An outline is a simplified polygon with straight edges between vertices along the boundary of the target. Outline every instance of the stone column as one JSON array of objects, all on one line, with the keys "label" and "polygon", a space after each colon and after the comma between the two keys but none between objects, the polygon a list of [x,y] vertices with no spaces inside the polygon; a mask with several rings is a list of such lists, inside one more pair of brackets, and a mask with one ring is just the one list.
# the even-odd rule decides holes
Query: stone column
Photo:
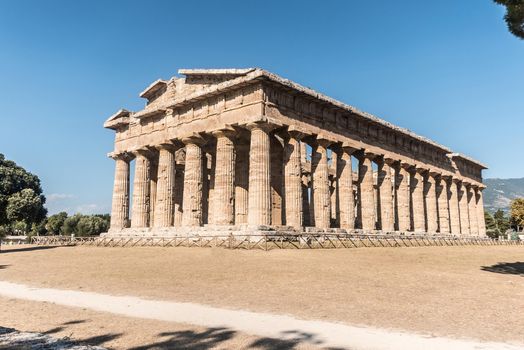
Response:
[{"label": "stone column", "polygon": [[220,130],[213,133],[217,140],[216,145],[216,162],[214,188],[213,199],[214,197],[214,204],[212,207],[214,210],[214,223],[218,225],[233,225],[235,222],[235,161],[234,130]]},{"label": "stone column", "polygon": [[378,195],[380,206],[380,227],[382,231],[389,232],[394,231],[394,225],[395,219],[394,215],[393,188],[391,173],[391,165],[393,164],[394,160],[388,158],[386,159],[381,159],[378,163]]},{"label": "stone column", "polygon": [[467,184],[464,182],[462,182],[460,187],[459,194],[459,201],[460,223],[461,231],[460,231],[462,235],[470,235],[469,209],[468,202]]},{"label": "stone column", "polygon": [[483,194],[482,192],[483,188],[476,187],[476,199],[477,217],[479,236],[484,237],[486,236],[485,217],[484,213]]},{"label": "stone column", "polygon": [[417,168],[413,171],[411,179],[411,185],[413,216],[413,228],[415,232],[421,233],[426,231],[425,219],[424,196],[424,179],[425,169]]},{"label": "stone column", "polygon": [[342,144],[342,148],[338,154],[337,167],[337,176],[339,180],[339,194],[340,216],[340,227],[347,230],[355,230],[355,199],[353,191],[352,155],[355,151],[355,149],[347,145]]},{"label": "stone column", "polygon": [[410,174],[408,170],[412,167],[408,164],[402,162],[398,168],[398,172],[396,180],[398,184],[397,189],[397,205],[398,227],[399,232],[405,232],[410,231],[411,227],[410,200]]},{"label": "stone column", "polygon": [[329,184],[329,173],[327,149],[331,141],[322,138],[318,138],[313,146],[312,159],[312,193],[314,205],[314,226],[318,228],[325,229],[330,227],[330,210],[331,204]]},{"label": "stone column", "polygon": [[278,135],[272,134],[270,137],[270,163],[271,185],[271,225],[276,226],[282,226],[283,222],[283,217],[285,213],[284,192],[283,194],[284,174],[283,163],[284,143],[283,139]]},{"label": "stone column", "polygon": [[285,139],[284,150],[284,155],[283,159],[284,165],[284,187],[285,217],[285,225],[300,228],[303,226],[303,199],[301,163],[301,149],[300,140],[303,135],[299,132],[295,131],[289,131],[289,136]]},{"label": "stone column", "polygon": [[426,221],[427,225],[427,232],[434,234],[438,232],[439,226],[439,216],[437,204],[436,187],[437,179],[436,181],[437,174],[433,172],[429,172],[426,179],[425,188]]},{"label": "stone column", "polygon": [[174,202],[175,180],[175,158],[173,145],[166,145],[158,146],[159,152],[157,180],[157,191],[155,209],[154,227],[168,227],[173,226],[174,220]]},{"label": "stone column", "polygon": [[271,194],[271,190],[270,137],[269,133],[271,129],[270,125],[266,124],[251,124],[247,126],[251,131],[250,151],[249,160],[249,176],[248,223],[251,225],[271,225],[271,205],[272,201]]},{"label": "stone column", "polygon": [[152,150],[150,160],[150,197],[149,220],[149,227],[154,227],[155,212],[156,204],[157,193],[158,159],[158,153],[156,150]]},{"label": "stone column", "polygon": [[449,201],[450,223],[451,233],[455,235],[459,235],[461,231],[460,228],[460,221],[459,198],[459,193],[458,184],[459,180],[454,178],[453,178],[448,181],[449,187]]},{"label": "stone column", "polygon": [[468,208],[468,212],[470,227],[470,234],[478,236],[479,231],[478,229],[476,201],[475,191],[473,187],[473,185],[468,185],[466,188],[467,192]]},{"label": "stone column", "polygon": [[302,197],[303,205],[302,203],[303,211],[303,225],[306,226],[312,226],[311,220],[310,217],[310,204],[309,199],[310,179],[310,175],[303,172],[302,177]]},{"label": "stone column", "polygon": [[126,153],[114,156],[115,164],[114,186],[113,189],[111,218],[110,229],[113,230],[120,230],[129,226],[129,218],[130,174],[130,161],[131,157]]},{"label": "stone column", "polygon": [[204,143],[203,139],[198,137],[190,137],[182,140],[186,146],[186,154],[184,180],[183,207],[183,212],[182,225],[187,227],[196,226],[201,226],[203,222],[203,204],[202,200],[203,196],[203,162],[202,158],[203,154],[202,147]]},{"label": "stone column", "polygon": [[176,168],[175,173],[175,182],[174,205],[174,219],[173,219],[175,227],[182,227],[183,209],[183,200],[184,186],[185,164],[185,150],[181,148],[175,155]]},{"label": "stone column", "polygon": [[236,140],[236,155],[235,178],[235,224],[247,224],[248,216],[248,197],[249,175],[249,145],[240,140]]},{"label": "stone column", "polygon": [[360,205],[359,207],[360,215],[359,215],[363,230],[368,231],[375,230],[375,225],[376,219],[375,214],[374,191],[374,185],[372,163],[372,159],[376,156],[373,154],[364,152],[359,158],[358,184]]},{"label": "stone column", "polygon": [[135,168],[133,191],[133,201],[132,208],[131,227],[136,228],[144,228],[149,226],[150,196],[150,178],[151,172],[150,165],[149,152],[145,150],[136,151]]},{"label": "stone column", "polygon": [[441,176],[437,179],[436,188],[436,192],[438,208],[438,212],[439,232],[442,234],[450,234],[449,206],[449,197],[448,199],[449,188],[448,183],[444,177],[445,176]]}]

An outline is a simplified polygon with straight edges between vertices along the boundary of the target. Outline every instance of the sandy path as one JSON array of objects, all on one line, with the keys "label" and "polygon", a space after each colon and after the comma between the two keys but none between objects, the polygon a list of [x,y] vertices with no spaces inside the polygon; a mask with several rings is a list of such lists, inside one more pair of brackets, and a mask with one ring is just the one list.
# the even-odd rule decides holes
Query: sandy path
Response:
[{"label": "sandy path", "polygon": [[80,307],[132,317],[191,324],[208,327],[227,327],[250,334],[281,339],[294,338],[301,333],[303,342],[328,347],[349,347],[353,349],[505,349],[524,349],[524,345],[513,344],[513,345],[491,342],[487,343],[438,337],[426,337],[421,335],[389,331],[382,329],[357,327],[329,322],[301,320],[288,316],[216,308],[197,304],[149,300],[128,296],[114,296],[96,293],[44,288],[35,288],[20,284],[0,281],[0,294],[9,297],[44,302],[49,302],[67,306]]}]

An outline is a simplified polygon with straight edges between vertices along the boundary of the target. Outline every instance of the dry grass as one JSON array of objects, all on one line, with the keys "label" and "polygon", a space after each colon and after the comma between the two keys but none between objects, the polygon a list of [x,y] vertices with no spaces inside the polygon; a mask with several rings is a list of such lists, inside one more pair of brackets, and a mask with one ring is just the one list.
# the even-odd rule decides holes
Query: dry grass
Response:
[{"label": "dry grass", "polygon": [[[167,300],[186,301],[225,307],[294,315],[304,318],[326,320],[421,332],[436,335],[466,337],[487,340],[522,340],[524,329],[521,316],[524,309],[524,283],[522,265],[516,264],[524,259],[524,247],[481,247],[366,248],[343,250],[313,250],[235,251],[220,249],[176,248],[120,248],[64,247],[47,249],[21,250],[15,246],[0,254],[0,279],[39,286],[93,291],[111,294],[132,295]],[[511,264],[494,266],[500,263]]]}]

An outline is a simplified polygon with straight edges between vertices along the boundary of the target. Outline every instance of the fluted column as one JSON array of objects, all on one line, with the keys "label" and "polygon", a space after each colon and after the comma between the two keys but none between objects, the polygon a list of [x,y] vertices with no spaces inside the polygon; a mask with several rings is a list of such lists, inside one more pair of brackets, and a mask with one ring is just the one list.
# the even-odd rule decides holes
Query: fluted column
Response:
[{"label": "fluted column", "polygon": [[484,237],[486,236],[485,218],[484,211],[483,194],[482,192],[483,188],[476,187],[476,199],[477,217],[479,236]]},{"label": "fluted column", "polygon": [[378,186],[380,209],[380,227],[382,231],[389,232],[394,231],[394,223],[395,219],[394,215],[393,188],[391,173],[391,165],[394,161],[391,159],[381,159],[378,163]]},{"label": "fluted column", "polygon": [[338,154],[337,167],[337,176],[339,179],[339,194],[340,216],[340,227],[347,230],[355,230],[355,199],[353,189],[352,155],[355,151],[355,149],[344,144]]},{"label": "fluted column", "polygon": [[149,154],[149,151],[136,151],[134,182],[133,185],[133,201],[132,208],[131,227],[136,228],[143,228],[149,226],[150,213],[150,178],[151,174]]},{"label": "fluted column", "polygon": [[155,213],[157,193],[158,168],[158,152],[155,150],[151,150],[150,165],[150,197],[149,220],[149,227],[154,227]]},{"label": "fluted column", "polygon": [[249,145],[239,140],[236,143],[236,155],[235,178],[235,224],[247,224],[248,220],[248,197],[249,175]]},{"label": "fluted column", "polygon": [[470,227],[470,234],[478,236],[478,231],[479,233],[478,226],[477,213],[476,202],[475,189],[474,191],[473,185],[468,185],[466,188],[467,192],[468,206],[468,212]]},{"label": "fluted column", "polygon": [[157,189],[155,209],[154,227],[168,227],[173,226],[174,218],[174,202],[175,180],[175,162],[174,147],[171,145],[162,145],[158,147],[159,151],[158,169],[157,178]]},{"label": "fluted column", "polygon": [[468,203],[468,199],[467,186],[465,182],[462,182],[459,191],[459,201],[460,223],[461,231],[460,231],[462,235],[470,235],[469,208]]},{"label": "fluted column", "polygon": [[248,223],[251,225],[271,225],[271,190],[270,137],[269,133],[270,129],[269,125],[265,124],[251,124],[247,127],[251,129],[250,153],[249,158],[249,172]]},{"label": "fluted column", "polygon": [[411,181],[412,204],[413,218],[413,228],[415,232],[425,232],[426,230],[425,220],[424,197],[424,177],[423,173],[426,171],[424,169],[416,168],[412,174]]},{"label": "fluted column", "polygon": [[426,179],[425,188],[425,200],[426,214],[427,232],[434,234],[437,233],[439,226],[438,216],[439,216],[438,212],[436,190],[436,185],[437,181],[436,179],[437,173],[429,172]]},{"label": "fluted column", "polygon": [[460,221],[459,198],[459,190],[458,186],[459,180],[454,178],[449,181],[449,202],[450,222],[451,234],[457,235],[461,233],[460,225]]},{"label": "fluted column", "polygon": [[284,187],[285,217],[285,225],[295,227],[299,228],[303,226],[303,209],[301,159],[301,147],[300,140],[303,135],[301,133],[294,131],[289,131],[289,135],[285,140],[283,162],[284,160]]},{"label": "fluted column", "polygon": [[450,229],[449,208],[449,200],[448,196],[449,192],[447,180],[442,176],[437,179],[436,186],[436,192],[438,208],[438,214],[439,232],[442,234],[448,234],[452,231]]},{"label": "fluted column", "polygon": [[184,184],[185,164],[185,160],[183,156],[185,156],[185,149],[180,149],[175,155],[176,168],[175,173],[175,181],[174,204],[174,211],[173,226],[178,227],[182,226],[183,212],[183,202]]},{"label": "fluted column", "polygon": [[368,153],[363,153],[359,158],[358,184],[360,205],[359,208],[360,213],[359,214],[361,224],[363,230],[368,231],[375,230],[375,225],[376,219],[375,214],[374,185],[372,164],[372,160],[376,155]]},{"label": "fluted column", "polygon": [[398,184],[397,187],[397,192],[396,196],[397,200],[397,208],[398,230],[401,232],[406,232],[411,229],[410,198],[410,175],[409,170],[411,166],[405,163],[401,163],[399,167],[396,179]]},{"label": "fluted column", "polygon": [[186,154],[184,180],[183,207],[183,215],[182,222],[183,226],[201,226],[203,222],[203,204],[202,200],[203,196],[203,164],[202,157],[203,153],[202,148],[203,140],[197,137],[190,137],[182,140],[186,146]]},{"label": "fluted column", "polygon": [[122,154],[112,157],[115,161],[115,169],[111,216],[110,229],[113,230],[119,230],[128,227],[129,223],[129,217],[130,173],[130,161],[131,157],[127,154]]},{"label": "fluted column", "polygon": [[312,153],[312,193],[314,205],[314,227],[325,229],[330,227],[330,212],[331,202],[329,184],[329,170],[328,163],[327,148],[331,142],[322,138],[316,140]]},{"label": "fluted column", "polygon": [[215,203],[213,207],[214,211],[214,223],[221,225],[233,225],[235,222],[235,185],[234,181],[235,177],[235,147],[233,139],[235,133],[231,130],[220,130],[212,134],[217,138],[216,147],[216,162],[214,188],[214,193],[213,195]]}]

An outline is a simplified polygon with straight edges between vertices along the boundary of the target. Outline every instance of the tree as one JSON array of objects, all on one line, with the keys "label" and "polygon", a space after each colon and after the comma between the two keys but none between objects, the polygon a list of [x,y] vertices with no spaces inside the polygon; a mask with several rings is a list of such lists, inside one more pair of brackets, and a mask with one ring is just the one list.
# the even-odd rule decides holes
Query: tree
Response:
[{"label": "tree", "polygon": [[518,198],[514,200],[513,200],[511,204],[511,217],[517,229],[517,231],[520,231],[520,228],[524,226],[524,198]]},{"label": "tree", "polygon": [[69,217],[65,219],[61,230],[61,233],[70,235],[71,234],[76,234],[77,228],[78,223],[82,217],[82,214],[76,214],[74,215]]},{"label": "tree", "polygon": [[0,224],[12,230],[15,224],[18,230],[22,226],[21,221],[25,226],[25,230],[44,220],[47,212],[44,207],[45,201],[39,179],[36,175],[32,174],[12,161],[6,160],[3,154],[0,154]]},{"label": "tree", "polygon": [[495,3],[506,6],[506,13],[503,19],[506,21],[509,31],[516,36],[524,40],[524,0],[494,0]]},{"label": "tree", "polygon": [[68,217],[67,213],[65,212],[60,212],[60,213],[52,215],[48,218],[45,227],[50,234],[54,234],[55,235],[60,234],[65,221]]},{"label": "tree", "polygon": [[109,227],[108,222],[104,218],[100,216],[93,215],[91,216],[83,216],[78,222],[77,227],[77,231],[76,229],[78,235],[98,235],[103,232],[106,232]]}]

